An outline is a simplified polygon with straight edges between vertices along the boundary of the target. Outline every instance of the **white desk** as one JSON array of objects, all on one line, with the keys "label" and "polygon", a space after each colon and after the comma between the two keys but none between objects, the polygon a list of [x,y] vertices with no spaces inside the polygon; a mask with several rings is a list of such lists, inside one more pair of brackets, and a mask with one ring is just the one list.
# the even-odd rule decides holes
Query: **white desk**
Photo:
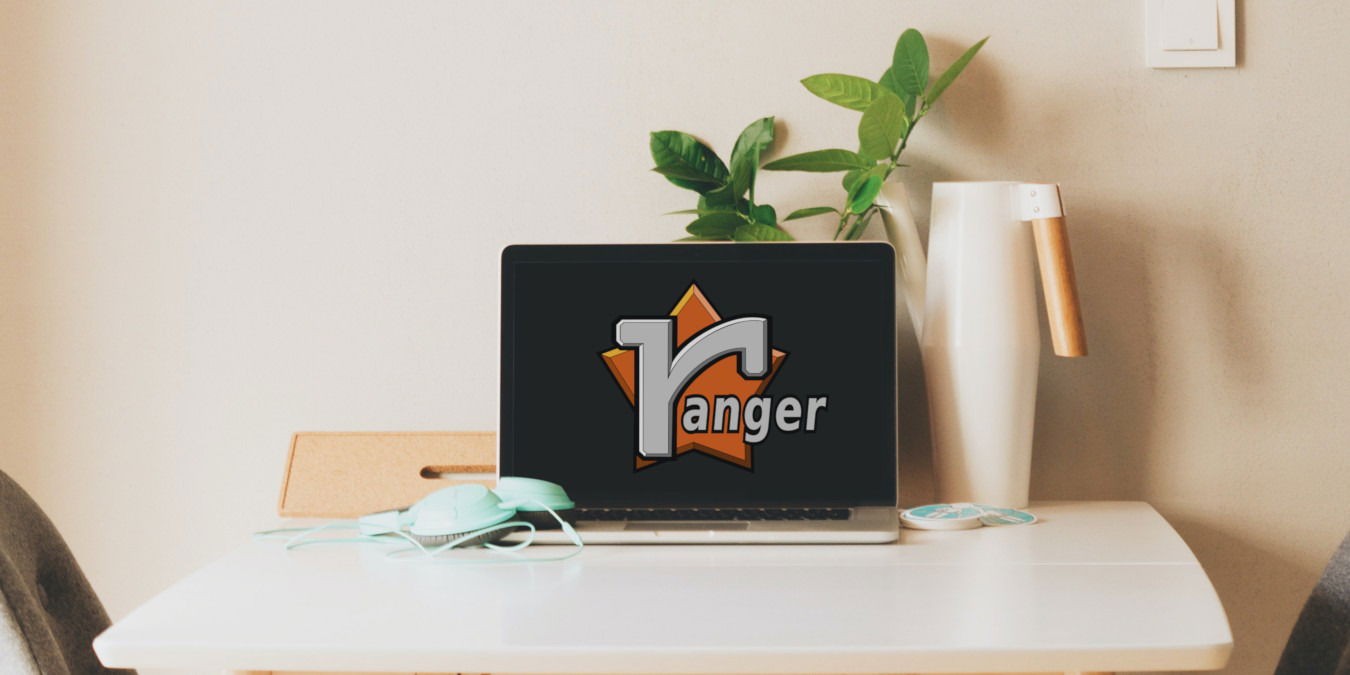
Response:
[{"label": "white desk", "polygon": [[1221,668],[1231,651],[1231,636],[1223,609],[1204,571],[1179,536],[1149,505],[1136,502],[1037,504],[1038,525],[953,532],[906,532],[898,546],[593,546],[566,563],[453,566],[389,562],[378,546],[330,546],[283,552],[277,542],[252,542],[176,584],[109,628],[93,645],[108,666],[243,670],[536,673],[825,673],[1107,671]]}]

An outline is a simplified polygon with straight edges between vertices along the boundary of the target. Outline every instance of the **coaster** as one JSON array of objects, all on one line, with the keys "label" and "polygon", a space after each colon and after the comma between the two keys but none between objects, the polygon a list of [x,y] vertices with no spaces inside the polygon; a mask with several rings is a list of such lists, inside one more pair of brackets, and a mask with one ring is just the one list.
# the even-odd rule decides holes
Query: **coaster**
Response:
[{"label": "coaster", "polygon": [[974,505],[983,512],[979,517],[980,522],[987,526],[1001,526],[1031,524],[1037,522],[1037,517],[1032,513],[1016,509],[999,507],[987,505]]},{"label": "coaster", "polygon": [[981,517],[983,510],[978,506],[968,503],[956,503],[954,504],[933,504],[912,508],[901,512],[900,519],[905,526],[913,529],[932,530],[955,530],[972,529],[982,526]]}]

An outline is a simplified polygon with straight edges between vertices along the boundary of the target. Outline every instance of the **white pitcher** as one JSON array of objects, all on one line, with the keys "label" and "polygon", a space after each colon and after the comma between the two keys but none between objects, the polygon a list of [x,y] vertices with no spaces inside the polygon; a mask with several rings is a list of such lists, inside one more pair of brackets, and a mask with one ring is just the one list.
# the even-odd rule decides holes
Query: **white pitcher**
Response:
[{"label": "white pitcher", "polygon": [[1055,352],[1065,357],[1087,354],[1058,185],[1000,181],[996,182],[942,182],[933,184],[929,250],[926,263],[902,184],[890,183],[882,191],[883,223],[897,251],[898,281],[919,338],[926,375],[938,500],[1024,507],[1028,500],[1040,340],[1036,315],[1035,258],[1039,258]]}]

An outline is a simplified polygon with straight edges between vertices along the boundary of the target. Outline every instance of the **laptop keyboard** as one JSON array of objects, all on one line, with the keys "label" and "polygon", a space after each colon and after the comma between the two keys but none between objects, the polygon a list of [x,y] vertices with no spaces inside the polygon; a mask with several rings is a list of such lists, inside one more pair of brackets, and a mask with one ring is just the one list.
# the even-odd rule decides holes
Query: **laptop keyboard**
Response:
[{"label": "laptop keyboard", "polygon": [[829,520],[847,520],[850,516],[850,509],[844,508],[577,508],[576,520],[623,521],[761,521],[793,520],[806,521]]}]

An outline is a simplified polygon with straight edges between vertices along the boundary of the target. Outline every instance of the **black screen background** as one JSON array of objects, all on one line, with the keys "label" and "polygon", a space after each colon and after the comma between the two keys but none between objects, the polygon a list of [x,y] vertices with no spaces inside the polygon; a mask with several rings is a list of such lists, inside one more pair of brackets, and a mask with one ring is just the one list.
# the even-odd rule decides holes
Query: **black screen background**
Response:
[{"label": "black screen background", "polygon": [[[512,247],[504,258],[503,283],[501,473],[541,478],[561,484],[580,506],[733,506],[895,504],[894,280],[889,248],[876,244]],[[752,451],[753,469],[746,469],[695,451],[638,471],[634,469],[635,412],[598,354],[614,346],[614,322],[621,316],[665,316],[694,281],[723,319],[748,314],[770,316],[771,345],[788,355],[763,395],[799,397],[828,394],[828,407],[819,414],[816,432],[782,432],[774,428]]]}]

